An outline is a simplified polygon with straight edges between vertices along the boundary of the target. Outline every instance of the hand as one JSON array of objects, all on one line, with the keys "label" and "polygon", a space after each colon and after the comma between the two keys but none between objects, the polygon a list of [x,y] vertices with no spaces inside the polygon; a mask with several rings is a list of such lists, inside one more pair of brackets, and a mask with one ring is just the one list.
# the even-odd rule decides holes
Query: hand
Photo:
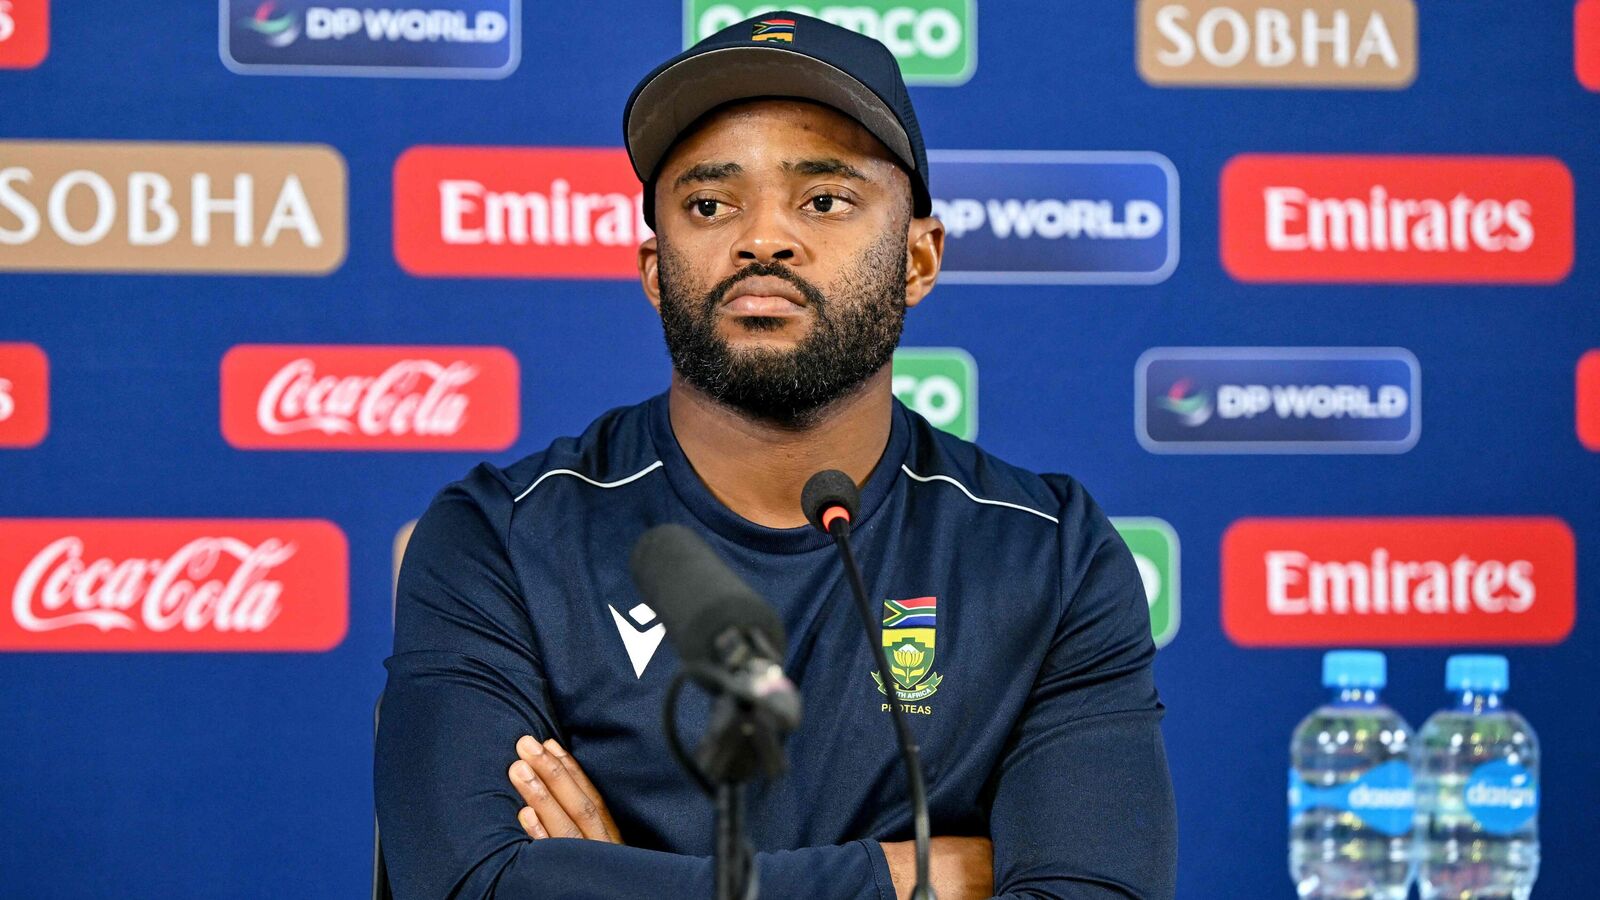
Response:
[{"label": "hand", "polygon": [[559,838],[576,838],[622,844],[619,830],[595,787],[573,757],[553,739],[540,743],[526,734],[515,744],[519,759],[512,764],[508,772],[511,783],[526,805],[518,812],[518,821],[532,839]]},{"label": "hand", "polygon": [[[929,878],[939,900],[982,900],[993,895],[992,845],[990,839],[979,837],[932,837],[929,848]],[[914,841],[881,843],[888,864],[898,900],[910,900],[916,877]]]}]

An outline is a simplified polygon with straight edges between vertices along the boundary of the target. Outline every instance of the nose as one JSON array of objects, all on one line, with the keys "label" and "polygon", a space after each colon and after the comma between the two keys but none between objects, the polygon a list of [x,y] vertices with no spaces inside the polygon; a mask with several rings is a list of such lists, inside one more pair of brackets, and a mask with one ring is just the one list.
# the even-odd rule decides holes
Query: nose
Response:
[{"label": "nose", "polygon": [[744,226],[731,245],[732,261],[735,267],[742,267],[751,263],[769,263],[780,261],[792,265],[804,263],[804,250],[789,222],[782,202],[762,200],[752,204],[744,218]]}]

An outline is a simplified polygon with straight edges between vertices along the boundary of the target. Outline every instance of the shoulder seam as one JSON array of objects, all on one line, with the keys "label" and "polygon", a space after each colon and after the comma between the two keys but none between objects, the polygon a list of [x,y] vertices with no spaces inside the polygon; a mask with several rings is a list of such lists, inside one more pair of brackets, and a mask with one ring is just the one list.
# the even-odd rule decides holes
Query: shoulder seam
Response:
[{"label": "shoulder seam", "polygon": [[977,497],[968,488],[952,477],[945,475],[922,476],[911,471],[908,466],[902,464],[901,469],[908,476],[914,480],[924,483],[935,481],[945,481],[955,486],[969,499],[978,504],[997,506],[1026,512],[1044,519],[1059,526],[1060,522],[1058,518],[1032,508],[1008,502]]},{"label": "shoulder seam", "polygon": [[596,487],[607,489],[623,486],[639,479],[653,471],[663,466],[663,461],[657,460],[638,472],[624,478],[610,482],[599,482],[579,472],[569,469],[554,469],[544,472],[519,494],[513,498],[513,505],[527,496],[545,480],[554,475],[566,475],[574,477]]}]

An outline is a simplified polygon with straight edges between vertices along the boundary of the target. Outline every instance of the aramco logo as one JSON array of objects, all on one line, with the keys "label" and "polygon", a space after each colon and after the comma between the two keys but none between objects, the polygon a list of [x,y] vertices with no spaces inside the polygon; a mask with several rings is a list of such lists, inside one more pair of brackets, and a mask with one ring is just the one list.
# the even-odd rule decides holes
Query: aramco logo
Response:
[{"label": "aramco logo", "polygon": [[272,0],[267,0],[258,6],[255,12],[251,17],[241,20],[240,24],[262,36],[264,41],[272,47],[285,47],[293,43],[300,35],[300,27],[296,16],[288,11],[276,16],[276,3]]}]

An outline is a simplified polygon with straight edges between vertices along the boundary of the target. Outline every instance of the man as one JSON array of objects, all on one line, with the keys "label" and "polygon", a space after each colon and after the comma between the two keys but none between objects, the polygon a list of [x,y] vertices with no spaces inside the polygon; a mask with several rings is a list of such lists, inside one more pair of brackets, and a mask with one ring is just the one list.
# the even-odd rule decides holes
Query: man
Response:
[{"label": "man", "polygon": [[[789,638],[785,667],[806,699],[803,723],[787,744],[790,772],[750,790],[748,819],[764,898],[906,898],[913,884],[909,802],[883,688],[896,690],[922,751],[934,831],[932,876],[940,897],[1172,898],[1176,819],[1161,737],[1147,606],[1131,556],[1096,505],[1070,477],[1028,474],[931,427],[892,398],[890,364],[905,312],[930,293],[939,270],[945,232],[931,212],[923,142],[895,60],[880,43],[807,16],[779,12],[732,26],[658,68],[633,92],[624,129],[655,236],[639,247],[641,284],[661,317],[674,370],[667,394],[602,416],[584,433],[503,469],[483,464],[439,494],[414,531],[400,578],[396,634],[376,751],[376,799],[389,870],[398,898],[711,897],[711,806],[668,754],[661,722],[662,696],[678,662],[628,579],[629,548],[652,525],[688,524],[779,610]],[[853,540],[874,599],[885,601],[885,644],[903,648],[893,686],[880,686],[831,539],[805,525],[800,488],[815,471],[840,468],[862,487]],[[704,701],[681,712],[683,734],[696,736],[707,718]]]}]

